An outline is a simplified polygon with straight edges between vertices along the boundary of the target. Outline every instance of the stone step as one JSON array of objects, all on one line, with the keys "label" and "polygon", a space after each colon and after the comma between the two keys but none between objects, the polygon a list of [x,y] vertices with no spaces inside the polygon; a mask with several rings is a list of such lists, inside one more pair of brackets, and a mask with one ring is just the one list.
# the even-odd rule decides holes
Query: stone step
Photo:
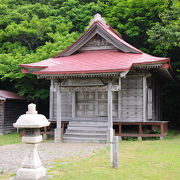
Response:
[{"label": "stone step", "polygon": [[106,122],[86,122],[84,121],[80,122],[74,121],[73,123],[71,120],[69,124],[76,124],[77,125],[82,124],[89,125],[87,124],[92,125],[107,125],[108,127],[108,123]]},{"label": "stone step", "polygon": [[87,119],[89,120],[81,118],[83,119],[74,120],[70,121],[65,133],[63,137],[63,142],[85,142],[92,143],[90,142],[99,143],[106,143],[107,141],[107,135],[108,125],[107,120],[100,121],[98,120],[92,120],[91,118]]},{"label": "stone step", "polygon": [[63,142],[66,143],[106,143],[107,141],[107,139],[105,138],[100,138],[102,139],[98,138],[85,138],[71,137],[63,137]]},{"label": "stone step", "polygon": [[101,134],[93,133],[95,134],[91,133],[65,133],[63,137],[78,137],[83,139],[86,138],[107,138],[107,135],[105,134]]},{"label": "stone step", "polygon": [[95,122],[108,122],[108,120],[106,117],[105,119],[99,118],[82,118],[84,117],[80,118],[81,117],[77,118],[71,119],[71,121],[84,121],[88,122],[86,121]]},{"label": "stone step", "polygon": [[101,129],[103,130],[99,129],[87,129],[81,128],[83,129],[79,128],[77,128],[71,129],[73,128],[68,128],[66,131],[66,133],[96,133],[103,134],[107,134],[107,129]]},{"label": "stone step", "polygon": [[97,124],[108,124],[108,122],[106,121],[103,122],[102,120],[102,122],[98,121],[99,122],[95,121],[71,121],[68,123],[84,123]]},{"label": "stone step", "polygon": [[97,124],[69,124],[68,127],[85,127],[89,128],[87,127],[94,128],[92,127],[97,128],[108,128],[108,126],[107,125]]},{"label": "stone step", "polygon": [[81,127],[77,126],[68,126],[67,130],[68,129],[77,130],[75,129],[80,130],[97,130],[106,131],[109,129],[107,127],[99,126],[95,127],[97,126],[87,126],[89,127],[81,126],[83,127],[79,126]]}]

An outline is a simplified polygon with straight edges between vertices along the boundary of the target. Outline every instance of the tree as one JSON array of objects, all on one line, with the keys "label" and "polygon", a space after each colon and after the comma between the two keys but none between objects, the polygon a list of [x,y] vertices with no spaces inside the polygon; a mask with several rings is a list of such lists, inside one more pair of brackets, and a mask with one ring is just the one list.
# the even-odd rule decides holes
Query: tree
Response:
[{"label": "tree", "polygon": [[[55,55],[66,48],[72,43],[85,31],[89,24],[90,19],[97,13],[101,14],[116,31],[118,31],[126,41],[145,52],[155,55],[162,56],[169,56],[172,60],[172,64],[178,76],[180,54],[179,45],[180,40],[179,29],[179,1],[165,0],[108,0],[104,1],[96,0],[53,0],[49,1],[45,0],[4,0],[0,2],[0,75],[1,81],[0,88],[5,88],[5,84],[9,86],[8,89],[16,90],[19,94],[27,96],[31,100],[48,99],[49,83],[47,80],[37,80],[35,76],[21,73],[20,64],[25,64],[35,62],[46,59]],[[177,104],[178,88],[167,86],[168,91],[163,90],[166,97],[166,104],[168,108],[174,104]],[[178,114],[177,111],[170,113],[176,116],[170,117],[177,119]],[[172,91],[168,90],[172,87]],[[172,96],[170,92],[174,93]]]},{"label": "tree", "polygon": [[118,31],[126,41],[138,48],[146,52],[151,53],[151,50],[150,43],[147,42],[148,36],[147,31],[157,22],[161,22],[161,19],[159,18],[159,14],[164,11],[165,6],[166,4],[164,0],[155,0],[151,1],[147,0],[120,0],[122,1],[116,0],[109,0],[106,6],[105,13],[107,17],[107,19],[110,25]]},{"label": "tree", "polygon": [[[178,72],[180,71],[180,63],[179,59],[180,55],[180,18],[179,14],[180,10],[180,2],[178,1],[172,1],[174,2],[169,1],[172,5],[168,8],[166,8],[164,12],[159,14],[159,16],[162,21],[161,23],[158,22],[154,24],[152,28],[148,30],[149,39],[147,40],[155,47],[154,50],[154,54],[155,54],[163,56],[165,55],[170,57],[174,60],[172,64],[175,70]],[[180,79],[180,74],[176,74]]]}]

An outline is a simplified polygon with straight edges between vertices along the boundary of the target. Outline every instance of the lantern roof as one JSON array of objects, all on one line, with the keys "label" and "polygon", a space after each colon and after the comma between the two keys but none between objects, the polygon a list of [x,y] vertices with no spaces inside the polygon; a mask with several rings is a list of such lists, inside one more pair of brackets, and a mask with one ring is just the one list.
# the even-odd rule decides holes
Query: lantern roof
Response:
[{"label": "lantern roof", "polygon": [[13,124],[14,127],[19,128],[39,128],[47,126],[49,126],[50,122],[49,123],[47,119],[44,115],[40,114],[37,114],[36,107],[36,105],[31,103],[31,104],[28,105],[28,112],[27,110],[26,114],[20,116],[16,122],[16,123]]}]

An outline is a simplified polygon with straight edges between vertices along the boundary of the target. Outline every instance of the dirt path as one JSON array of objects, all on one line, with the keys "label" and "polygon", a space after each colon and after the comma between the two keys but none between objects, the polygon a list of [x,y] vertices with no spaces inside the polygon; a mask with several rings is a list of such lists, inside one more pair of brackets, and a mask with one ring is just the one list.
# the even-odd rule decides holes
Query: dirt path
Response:
[{"label": "dirt path", "polygon": [[[41,143],[38,148],[39,154],[40,157],[43,164],[46,168],[48,168],[53,165],[53,160],[57,160],[61,161],[61,160],[69,157],[73,157],[78,158],[87,156],[94,152],[96,152],[106,147],[108,145],[104,144],[82,144],[68,143],[56,144],[52,142],[44,142],[46,143]],[[25,144],[15,144],[13,145],[8,145],[0,146],[0,173],[15,172],[19,167],[20,169],[21,165],[23,158],[27,150],[27,148]]]}]

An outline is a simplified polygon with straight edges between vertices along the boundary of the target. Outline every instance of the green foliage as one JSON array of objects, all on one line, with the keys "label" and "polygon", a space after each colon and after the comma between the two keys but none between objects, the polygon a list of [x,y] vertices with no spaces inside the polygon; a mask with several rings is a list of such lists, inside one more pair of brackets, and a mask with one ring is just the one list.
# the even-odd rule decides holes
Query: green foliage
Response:
[{"label": "green foliage", "polygon": [[70,45],[79,37],[80,33],[84,31],[85,28],[94,14],[103,10],[104,4],[99,1],[97,2],[90,2],[86,4],[84,0],[80,2],[76,0],[61,1],[57,0],[49,1],[25,1],[5,0],[0,3],[0,76],[2,81],[9,81],[12,86],[10,89],[16,89],[20,95],[26,95],[30,100],[47,99],[49,92],[49,82],[44,80],[37,80],[35,76],[27,74],[22,74],[21,71],[20,64],[25,64],[35,62],[46,59],[55,55]]},{"label": "green foliage", "polygon": [[176,60],[176,63],[173,63],[175,69],[179,70],[180,68],[180,61],[178,61],[178,60],[180,56],[180,2],[178,1],[173,1],[172,6],[171,4],[170,8],[166,8],[163,12],[159,14],[159,16],[162,21],[161,23],[158,22],[154,24],[154,26],[150,29],[148,31],[149,38],[148,40],[155,48],[154,52],[155,54],[163,56],[164,55],[169,56],[174,60]]},{"label": "green foliage", "polygon": [[[180,54],[179,46],[180,38],[180,20],[179,15],[180,3],[176,0],[119,0],[109,0],[105,1],[95,0],[53,0],[49,1],[45,0],[4,0],[0,2],[0,77],[2,82],[0,88],[4,88],[7,85],[6,89],[11,89],[16,90],[19,94],[27,96],[31,100],[47,99],[49,92],[48,93],[49,82],[45,80],[37,80],[35,76],[21,73],[20,64],[25,64],[35,62],[49,58],[55,55],[67,47],[77,39],[86,29],[90,20],[96,13],[100,13],[117,32],[121,34],[124,39],[135,47],[153,55],[166,56],[171,58],[173,67],[178,77],[180,64],[179,60]],[[173,103],[177,103],[178,88],[172,86],[174,96],[171,96],[166,86],[163,93],[170,96],[166,101],[167,110]],[[175,122],[178,116],[174,116]],[[177,113],[172,112],[177,115]]]},{"label": "green foliage", "polygon": [[109,24],[119,32],[120,32],[123,38],[131,44],[132,44],[136,47],[146,51],[150,53],[149,45],[147,42],[147,38],[148,36],[146,32],[149,29],[157,22],[161,21],[158,15],[161,11],[162,12],[165,7],[165,5],[164,0],[155,0],[151,1],[147,0],[120,0],[122,1],[116,0],[109,0],[107,7],[105,11],[107,15],[107,19],[109,22]]}]

